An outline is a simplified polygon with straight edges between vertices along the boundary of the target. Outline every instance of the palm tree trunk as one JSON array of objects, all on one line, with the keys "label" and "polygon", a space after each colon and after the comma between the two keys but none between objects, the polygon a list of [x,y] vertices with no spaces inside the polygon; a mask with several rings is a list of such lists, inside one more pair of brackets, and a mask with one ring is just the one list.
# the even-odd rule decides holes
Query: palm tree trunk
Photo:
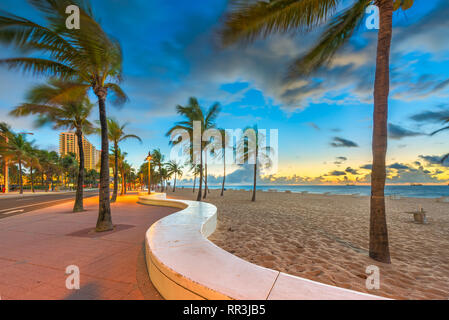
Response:
[{"label": "palm tree trunk", "polygon": [[117,142],[114,141],[114,180],[113,193],[111,199],[111,203],[115,202],[117,197],[118,189],[118,146]]},{"label": "palm tree trunk", "polygon": [[252,201],[254,202],[256,199],[256,186],[257,170],[257,158],[256,156],[256,161],[254,165],[254,173],[253,186],[253,190]]},{"label": "palm tree trunk", "polygon": [[30,166],[30,176],[31,188],[31,192],[33,193],[35,192],[34,189],[33,172],[33,168],[34,167]]},{"label": "palm tree trunk", "polygon": [[6,157],[4,157],[4,192],[5,194],[9,193],[9,159]]},{"label": "palm tree trunk", "polygon": [[199,186],[197,198],[197,201],[201,201],[202,191],[203,173],[203,161],[202,150],[200,150],[200,169]]},{"label": "palm tree trunk", "polygon": [[97,98],[98,96],[99,110],[99,114],[101,129],[101,156],[100,179],[99,206],[99,213],[96,226],[96,230],[97,232],[112,230],[113,228],[109,198],[110,194],[109,187],[109,149],[108,134],[106,110],[105,101],[107,92],[105,88],[100,88],[96,90]]},{"label": "palm tree trunk", "polygon": [[77,180],[77,185],[75,203],[73,208],[73,212],[80,212],[84,210],[83,205],[83,196],[84,174],[84,151],[82,137],[82,133],[81,129],[77,128],[75,132],[77,138],[79,154],[79,166]]},{"label": "palm tree trunk", "polygon": [[224,194],[224,190],[226,174],[226,170],[225,155],[225,151],[223,148],[223,178],[222,183],[221,194],[219,195],[223,196]]},{"label": "palm tree trunk", "polygon": [[20,194],[23,194],[23,188],[22,171],[22,162],[20,158],[18,159],[19,169],[19,180],[20,190]]},{"label": "palm tree trunk", "polygon": [[122,168],[121,173],[122,182],[121,187],[121,194],[120,194],[121,196],[124,195],[125,191],[125,181],[124,172]]},{"label": "palm tree trunk", "polygon": [[176,188],[176,173],[175,176],[174,181],[173,192],[175,192]]},{"label": "palm tree trunk", "polygon": [[389,82],[389,68],[390,50],[392,35],[392,24],[393,4],[393,0],[382,0],[378,2],[380,17],[380,26],[378,37],[376,68],[374,95],[373,136],[372,148],[373,156],[373,165],[371,177],[370,221],[369,248],[369,256],[375,260],[386,263],[391,263],[390,259],[388,233],[386,219],[384,191],[386,176],[386,167],[385,163],[387,148],[387,132],[388,110]]},{"label": "palm tree trunk", "polygon": [[205,181],[203,182],[205,182],[204,187],[204,192],[203,199],[206,199],[208,186],[207,185],[207,175],[208,177],[207,168],[207,154],[205,154],[205,178],[204,176]]},{"label": "palm tree trunk", "polygon": [[195,192],[196,182],[196,175],[195,173],[194,178],[193,183],[194,181],[193,186],[193,194]]}]

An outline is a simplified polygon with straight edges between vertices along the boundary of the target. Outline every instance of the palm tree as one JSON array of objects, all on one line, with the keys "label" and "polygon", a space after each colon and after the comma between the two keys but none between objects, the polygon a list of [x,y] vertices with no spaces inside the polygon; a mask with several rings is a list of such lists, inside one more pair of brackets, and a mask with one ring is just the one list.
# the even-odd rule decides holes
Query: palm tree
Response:
[{"label": "palm tree", "polygon": [[[290,79],[309,74],[331,61],[335,54],[351,37],[356,29],[362,23],[366,8],[372,4],[372,0],[352,0],[350,6],[340,11],[343,0],[278,0],[260,1],[236,1],[227,17],[221,34],[221,38],[224,45],[229,45],[238,41],[251,42],[260,37],[265,37],[274,33],[293,33],[299,31],[305,32],[314,30],[328,23],[324,32],[317,44],[292,64],[288,74]],[[374,89],[373,145],[373,164],[371,178],[370,231],[369,257],[381,262],[390,263],[390,258],[386,220],[384,192],[386,175],[385,161],[387,146],[387,119],[388,111],[390,50],[392,35],[392,21],[393,11],[400,9],[407,10],[413,5],[414,0],[375,0],[374,4],[378,6],[380,19],[378,35],[375,82]]]},{"label": "palm tree", "polygon": [[[166,136],[170,136],[180,130],[188,131],[190,138],[190,159],[191,163],[194,163],[194,156],[200,158],[199,165],[199,187],[197,201],[201,201],[203,177],[203,152],[208,142],[201,140],[199,144],[200,148],[198,155],[194,155],[194,137],[193,132],[194,126],[194,122],[198,122],[201,129],[201,137],[206,130],[216,127],[215,121],[220,111],[220,105],[217,103],[213,104],[205,113],[199,105],[197,98],[191,97],[187,106],[178,105],[176,108],[178,114],[184,118],[184,120],[178,122],[167,132]],[[179,144],[182,140],[177,140],[169,142],[173,145]]]},{"label": "palm tree", "polygon": [[222,186],[220,196],[222,196],[224,195],[224,191],[226,174],[226,149],[228,145],[227,146],[226,134],[226,130],[224,129],[220,129],[220,131],[222,138],[222,150],[221,148],[223,163],[223,173]]},{"label": "palm tree", "polygon": [[27,162],[30,172],[30,178],[31,192],[33,193],[35,192],[34,187],[34,178],[33,171],[34,169],[38,170],[41,167],[39,162],[38,153],[38,149],[34,146],[32,142],[29,142],[26,147],[27,147],[27,153],[28,157],[27,158]]},{"label": "palm tree", "polygon": [[22,116],[27,116],[31,114],[38,115],[38,119],[35,123],[38,128],[52,122],[54,130],[61,129],[75,130],[79,153],[79,165],[77,181],[77,188],[73,212],[80,212],[84,210],[83,205],[84,170],[85,165],[83,141],[84,139],[84,134],[91,134],[94,130],[93,124],[87,119],[90,117],[93,106],[85,94],[81,92],[71,92],[67,94],[67,89],[78,84],[71,82],[65,82],[55,79],[51,79],[48,83],[35,86],[27,93],[27,102],[20,105],[13,109],[10,114],[17,117]]},{"label": "palm tree", "polygon": [[28,157],[29,143],[26,139],[24,134],[13,134],[9,138],[8,143],[1,146],[2,151],[1,152],[18,164],[19,174],[19,180],[20,194],[23,194],[23,165],[28,161]]},{"label": "palm tree", "polygon": [[[442,128],[435,131],[430,134],[432,136],[443,131],[449,130],[449,125],[447,125]],[[449,153],[447,153],[441,158],[440,162],[443,163],[449,158]],[[449,123],[449,118],[442,118],[441,121],[446,124]]]},{"label": "palm tree", "polygon": [[200,173],[200,166],[195,164],[191,162],[188,164],[190,165],[190,169],[193,173],[194,174],[193,183],[193,193],[195,192],[196,182],[196,178]]},{"label": "palm tree", "polygon": [[[34,0],[29,3],[43,14],[48,26],[41,25],[28,19],[4,12],[0,16],[0,42],[11,44],[20,50],[33,51],[38,53],[38,57],[24,57],[1,59],[0,64],[6,65],[10,68],[42,76],[54,76],[64,79],[77,80],[77,84],[67,88],[66,93],[79,92],[86,92],[91,88],[98,99],[99,116],[101,127],[101,159],[100,180],[99,213],[96,226],[97,231],[105,231],[113,229],[109,198],[109,171],[108,154],[109,150],[106,108],[106,100],[108,93],[112,93],[113,103],[122,104],[128,99],[118,84],[121,80],[122,66],[122,53],[120,45],[117,41],[109,37],[95,19],[88,0]],[[75,5],[79,7],[81,28],[74,30],[66,29],[66,8],[70,5]]]},{"label": "palm tree", "polygon": [[183,166],[172,160],[167,163],[167,168],[169,176],[170,175],[174,175],[174,179],[173,192],[175,192],[176,188],[176,186],[177,176],[181,177],[183,173],[182,169],[183,167]]},{"label": "palm tree", "polygon": [[[0,151],[6,151],[5,147],[9,144],[9,140],[12,136],[12,132],[10,127],[7,123],[3,122],[0,122]],[[4,192],[7,193],[9,192],[9,165],[10,157],[7,153],[3,152],[1,153],[3,160],[4,184]]]},{"label": "palm tree", "polygon": [[256,199],[256,192],[257,176],[259,171],[259,159],[263,160],[262,164],[266,167],[269,167],[271,165],[270,158],[268,154],[271,150],[270,146],[265,146],[261,143],[265,138],[262,134],[258,132],[257,124],[252,127],[247,127],[244,131],[239,143],[239,147],[243,154],[237,156],[242,157],[242,162],[246,162],[250,163],[252,159],[254,161],[253,166],[254,170],[253,175],[253,184],[252,201],[254,202]]},{"label": "palm tree", "polygon": [[151,150],[151,154],[152,158],[151,159],[151,167],[158,168],[158,179],[160,182],[161,188],[161,192],[165,191],[164,190],[163,185],[163,176],[162,178],[163,172],[163,165],[165,157],[161,152],[159,148]]},{"label": "palm tree", "polygon": [[110,202],[115,202],[117,197],[118,187],[118,161],[119,143],[131,138],[137,139],[140,143],[142,141],[141,138],[136,135],[130,134],[125,134],[125,129],[128,124],[127,123],[121,124],[116,120],[112,118],[108,118],[107,121],[108,132],[108,136],[109,140],[113,143],[114,157],[115,161],[114,162],[115,166],[114,169],[114,185],[112,197]]},{"label": "palm tree", "polygon": [[[63,174],[65,174],[65,183],[64,183],[66,186],[74,180],[75,175],[76,177],[79,170],[77,167],[79,166],[75,153],[67,153],[61,157],[61,165],[63,170]],[[83,183],[84,185],[84,180]]]}]

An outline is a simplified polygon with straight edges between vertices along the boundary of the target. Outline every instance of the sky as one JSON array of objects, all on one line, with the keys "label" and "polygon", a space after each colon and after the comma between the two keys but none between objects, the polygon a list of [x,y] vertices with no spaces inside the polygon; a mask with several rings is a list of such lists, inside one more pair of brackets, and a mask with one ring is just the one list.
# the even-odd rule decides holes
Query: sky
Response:
[{"label": "sky", "polygon": [[[192,2],[177,0],[91,0],[93,9],[107,33],[120,41],[124,55],[123,67],[124,79],[122,86],[131,100],[120,109],[108,104],[108,115],[128,124],[127,132],[139,135],[143,140],[142,144],[134,140],[125,141],[120,147],[128,154],[128,160],[136,169],[142,164],[149,150],[158,147],[167,155],[170,151],[169,140],[165,135],[169,128],[181,119],[176,113],[175,105],[185,105],[191,96],[197,97],[204,109],[218,101],[222,108],[216,124],[221,128],[238,129],[256,124],[263,129],[277,129],[279,138],[279,163],[278,172],[258,177],[261,183],[296,184],[369,183],[370,175],[374,75],[377,31],[368,29],[363,25],[357,30],[352,39],[335,57],[332,63],[309,78],[301,78],[287,86],[283,81],[288,66],[314,43],[320,30],[309,35],[275,35],[246,46],[235,46],[224,49],[218,45],[217,34],[228,6],[226,0],[200,0]],[[444,126],[441,117],[449,117],[449,2],[444,0],[424,1],[417,0],[412,10],[394,12],[394,26],[391,53],[391,85],[389,105],[388,184],[428,183],[433,184],[447,183],[449,179],[449,162],[441,164],[440,157],[449,152],[448,131],[432,136],[428,134]],[[0,67],[0,119],[7,122],[17,131],[31,131],[39,147],[58,150],[58,133],[51,128],[34,128],[32,117],[13,118],[7,113],[22,101],[31,85],[46,81]],[[40,23],[43,18],[24,0],[0,0],[0,8]],[[228,183],[243,184],[251,182],[251,167],[231,165],[228,171]],[[0,45],[0,59],[19,55],[13,48]],[[220,182],[221,165],[209,167],[212,182]],[[100,145],[100,137],[94,135],[87,137],[96,147]],[[352,1],[343,0],[341,9]],[[192,177],[185,168],[185,179]],[[94,112],[93,121],[99,116]]]}]

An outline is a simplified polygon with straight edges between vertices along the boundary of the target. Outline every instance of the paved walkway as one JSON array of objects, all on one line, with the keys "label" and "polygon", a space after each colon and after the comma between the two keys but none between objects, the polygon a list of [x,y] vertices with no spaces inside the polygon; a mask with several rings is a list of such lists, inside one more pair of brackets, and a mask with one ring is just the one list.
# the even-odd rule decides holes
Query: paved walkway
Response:
[{"label": "paved walkway", "polygon": [[[72,202],[34,211],[0,220],[0,299],[162,299],[148,279],[143,252],[144,234],[151,224],[161,218],[178,210],[173,208],[144,206],[137,204],[137,195],[119,196],[118,202],[112,205],[113,224],[117,226],[114,231],[99,233],[92,232],[97,219],[98,197],[85,199],[85,212],[71,214]],[[78,291],[66,289],[66,268],[69,264],[79,266],[81,287]]]}]

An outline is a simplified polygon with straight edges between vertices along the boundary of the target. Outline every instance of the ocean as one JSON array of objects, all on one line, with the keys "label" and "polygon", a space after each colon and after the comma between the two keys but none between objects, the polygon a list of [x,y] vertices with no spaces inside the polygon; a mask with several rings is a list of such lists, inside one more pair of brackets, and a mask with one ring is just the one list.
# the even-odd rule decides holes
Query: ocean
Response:
[{"label": "ocean", "polygon": [[[280,192],[283,192],[287,190],[298,193],[306,191],[312,194],[322,194],[326,193],[344,195],[358,194],[367,196],[370,195],[370,186],[361,186],[355,185],[353,186],[339,185],[261,185],[256,187],[258,191],[263,190],[275,189]],[[385,193],[387,196],[394,195],[398,195],[402,197],[425,198],[432,198],[449,197],[449,186],[445,185],[425,185],[421,186],[393,185],[387,185],[385,188]],[[226,185],[225,189],[237,189],[252,190],[252,185]],[[221,189],[221,185],[211,185],[209,189]],[[190,188],[193,186],[183,185]]]}]

